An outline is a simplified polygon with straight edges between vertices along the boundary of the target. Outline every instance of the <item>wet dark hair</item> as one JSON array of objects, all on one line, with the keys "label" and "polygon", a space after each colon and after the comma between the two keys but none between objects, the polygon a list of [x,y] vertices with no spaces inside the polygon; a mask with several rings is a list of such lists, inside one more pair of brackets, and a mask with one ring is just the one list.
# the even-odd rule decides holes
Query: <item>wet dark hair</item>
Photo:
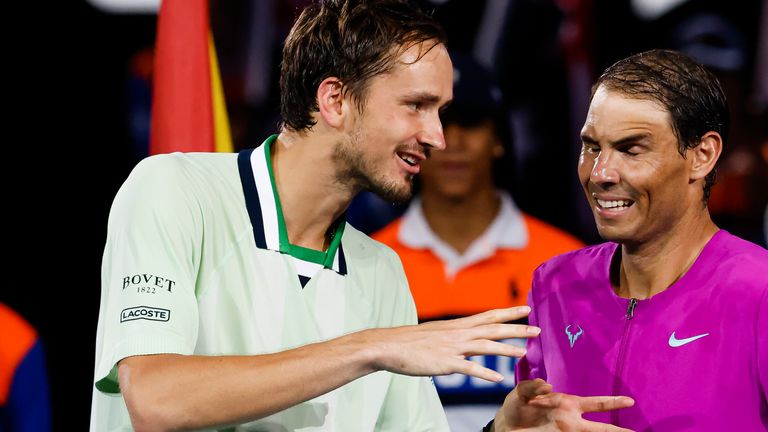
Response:
[{"label": "wet dark hair", "polygon": [[328,77],[338,77],[342,83],[344,92],[348,92],[361,111],[365,103],[367,88],[371,78],[391,71],[399,55],[414,45],[435,41],[420,53],[419,59],[437,44],[445,43],[445,34],[440,25],[429,15],[404,0],[327,0],[316,2],[305,8],[298,18],[286,39],[282,54],[280,84],[282,126],[295,131],[306,131],[316,124],[311,115],[319,110],[316,97],[319,84]]},{"label": "wet dark hair", "polygon": [[[606,69],[592,88],[592,98],[599,86],[604,86],[607,90],[618,91],[628,96],[657,102],[670,113],[672,120],[672,128],[678,141],[678,152],[685,157],[685,150],[698,146],[703,135],[711,130],[720,134],[724,143],[727,139],[729,124],[729,114],[725,94],[718,80],[713,74],[691,58],[675,51],[665,50],[651,50],[622,59]],[[714,169],[705,177],[704,192],[704,203],[709,199],[711,187],[715,182],[716,170]]]}]

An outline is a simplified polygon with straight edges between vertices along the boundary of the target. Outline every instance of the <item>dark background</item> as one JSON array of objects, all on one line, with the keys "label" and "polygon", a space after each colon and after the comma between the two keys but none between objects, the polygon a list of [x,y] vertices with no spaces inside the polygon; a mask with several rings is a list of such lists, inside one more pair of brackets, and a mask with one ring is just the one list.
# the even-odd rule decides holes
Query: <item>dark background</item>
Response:
[{"label": "dark background", "polygon": [[[86,430],[89,420],[96,331],[100,293],[100,266],[109,207],[118,188],[137,161],[143,157],[139,137],[142,111],[140,75],[141,54],[151,52],[156,22],[156,15],[116,15],[99,11],[86,2],[27,5],[30,10],[8,12],[6,19],[6,106],[10,116],[4,126],[7,131],[4,177],[5,212],[8,217],[6,278],[0,290],[0,299],[22,314],[38,329],[47,351],[55,430]],[[720,225],[755,242],[763,242],[762,219],[766,203],[766,163],[759,155],[768,135],[764,108],[753,101],[754,57],[757,48],[761,1],[718,2],[692,1],[655,21],[643,21],[633,16],[626,1],[615,0],[589,1],[585,49],[593,74],[619,58],[644,49],[672,46],[674,29],[687,18],[707,10],[727,20],[744,36],[740,46],[748,59],[742,68],[718,72],[729,94],[735,127],[724,163],[715,218]],[[509,186],[522,208],[591,242],[598,241],[589,220],[577,216],[582,198],[575,189],[574,136],[570,133],[568,87],[562,68],[566,57],[559,39],[569,15],[562,7],[574,1],[513,1],[516,15],[506,25],[498,67],[510,109],[530,108],[540,132],[538,151],[518,164]],[[260,106],[251,106],[238,89],[243,79],[237,61],[244,48],[242,37],[250,1],[212,2],[212,17],[237,148],[253,147],[274,129],[275,95],[271,93]],[[470,48],[480,19],[480,2],[450,1],[435,10],[448,29],[452,48]],[[293,4],[278,2],[275,39],[281,41],[293,13]],[[750,162],[728,161],[729,154],[746,154]],[[716,46],[724,43],[710,36],[705,42]],[[563,197],[564,204],[552,204],[552,197]]]}]

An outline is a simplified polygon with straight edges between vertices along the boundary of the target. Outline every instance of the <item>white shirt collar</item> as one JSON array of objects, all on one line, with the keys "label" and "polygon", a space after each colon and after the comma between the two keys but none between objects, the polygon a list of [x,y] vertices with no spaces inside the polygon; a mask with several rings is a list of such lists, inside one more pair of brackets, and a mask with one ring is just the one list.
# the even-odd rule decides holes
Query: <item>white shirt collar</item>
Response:
[{"label": "white shirt collar", "polygon": [[416,249],[429,249],[442,260],[445,266],[446,275],[451,279],[462,269],[476,263],[493,256],[498,248],[523,249],[528,243],[528,233],[522,212],[517,208],[509,193],[498,191],[501,202],[500,210],[489,227],[477,238],[473,241],[464,254],[460,254],[437,236],[431,229],[423,213],[421,197],[416,197],[411,203],[403,217],[398,234],[398,240],[406,246]]},{"label": "white shirt collar", "polygon": [[[272,135],[264,141],[260,147],[242,151],[238,159],[239,169],[248,211],[254,231],[254,238],[257,247],[290,254],[299,260],[308,260],[294,253],[295,247],[289,244],[287,232],[285,228],[278,197],[273,183],[270,156],[270,147],[278,135]],[[333,262],[318,263],[343,275],[347,274],[346,262],[340,240],[335,249],[329,253],[333,253]],[[342,217],[341,227],[337,228],[336,234],[343,236],[344,224]],[[244,175],[247,169],[250,175]]]}]

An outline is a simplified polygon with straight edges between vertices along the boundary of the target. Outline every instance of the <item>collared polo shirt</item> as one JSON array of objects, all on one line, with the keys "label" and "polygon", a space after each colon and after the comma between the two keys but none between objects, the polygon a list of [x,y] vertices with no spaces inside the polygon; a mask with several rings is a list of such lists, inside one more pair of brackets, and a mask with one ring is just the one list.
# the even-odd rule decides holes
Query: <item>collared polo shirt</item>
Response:
[{"label": "collared polo shirt", "polygon": [[[338,222],[328,251],[307,250],[288,244],[280,205],[271,174],[269,152],[275,136],[256,149],[235,154],[178,153],[148,157],[136,167],[118,193],[110,214],[107,242],[102,264],[102,294],[97,339],[91,431],[130,430],[130,421],[118,385],[115,365],[127,356],[167,353],[190,355],[254,355],[278,352],[369,328],[397,326],[416,323],[415,310],[399,260],[393,252],[342,222]],[[426,378],[409,377],[381,371],[363,377],[337,389],[268,417],[225,430],[249,431],[448,430],[433,384]],[[304,286],[300,281],[302,261],[314,265]]]}]

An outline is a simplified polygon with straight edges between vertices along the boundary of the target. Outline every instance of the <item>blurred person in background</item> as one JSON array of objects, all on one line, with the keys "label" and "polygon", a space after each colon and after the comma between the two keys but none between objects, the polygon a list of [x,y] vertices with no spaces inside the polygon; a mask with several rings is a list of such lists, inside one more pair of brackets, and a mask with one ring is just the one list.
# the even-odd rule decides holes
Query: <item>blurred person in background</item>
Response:
[{"label": "blurred person in background", "polygon": [[[510,146],[510,130],[500,90],[493,75],[470,55],[460,52],[451,52],[454,69],[454,100],[443,115],[446,149],[421,164],[420,192],[412,201],[405,214],[372,236],[394,249],[402,261],[421,322],[465,316],[492,309],[525,304],[533,273],[537,266],[556,255],[583,247],[578,239],[521,211],[509,193],[499,188],[511,166],[504,157]],[[499,383],[491,383],[460,374],[434,377],[435,382],[453,431],[476,431],[485,425],[514,385],[513,374],[516,359],[502,356],[475,356],[474,360],[505,375],[506,379]],[[553,205],[557,205],[558,197],[550,197]],[[511,343],[525,344],[522,339]]]},{"label": "blurred person in background", "polygon": [[9,432],[43,432],[51,430],[51,418],[48,380],[43,347],[36,331],[28,322],[5,304],[0,303],[0,431]]}]

